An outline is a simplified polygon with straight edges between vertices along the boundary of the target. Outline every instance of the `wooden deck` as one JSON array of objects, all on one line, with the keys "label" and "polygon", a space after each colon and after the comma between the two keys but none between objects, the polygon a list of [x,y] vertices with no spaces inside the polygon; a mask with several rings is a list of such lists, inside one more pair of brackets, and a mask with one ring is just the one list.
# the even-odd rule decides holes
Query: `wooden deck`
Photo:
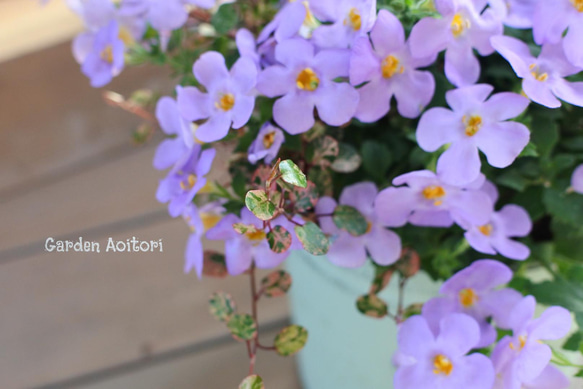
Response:
[{"label": "wooden deck", "polygon": [[[172,220],[154,197],[158,181],[162,175],[151,167],[155,144],[137,148],[130,143],[131,132],[141,122],[130,115],[105,105],[101,100],[100,91],[91,89],[71,57],[67,43],[0,64],[0,278],[0,388],[5,389],[40,388],[144,388],[149,389],[235,388],[248,370],[245,346],[232,340],[223,326],[212,319],[207,309],[207,299],[211,292],[220,289],[231,291],[243,308],[248,305],[248,280],[244,277],[222,280],[198,280],[195,275],[183,275],[183,253],[188,231],[182,220]],[[109,253],[50,253],[43,251],[46,237],[80,237],[101,242],[103,248],[107,238],[164,239],[164,253],[145,254]],[[269,388],[299,389],[293,359],[260,354],[258,368]],[[111,89],[125,93],[149,85],[165,91],[172,90],[163,71],[158,68],[141,68],[128,71],[111,85]],[[272,338],[276,330],[288,321],[286,299],[273,299],[261,304],[260,317],[264,335]]]}]

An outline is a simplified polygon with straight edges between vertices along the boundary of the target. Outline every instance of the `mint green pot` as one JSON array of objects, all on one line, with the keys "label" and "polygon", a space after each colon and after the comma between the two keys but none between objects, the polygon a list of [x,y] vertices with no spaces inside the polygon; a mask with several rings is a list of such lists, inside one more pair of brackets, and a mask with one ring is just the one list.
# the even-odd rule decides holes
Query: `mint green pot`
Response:
[{"label": "mint green pot", "polygon": [[[334,266],[324,257],[314,257],[300,250],[291,254],[287,261],[287,268],[293,278],[293,285],[290,291],[292,321],[307,328],[309,333],[307,346],[298,354],[298,367],[304,389],[386,389],[393,388],[392,381],[395,371],[391,360],[396,349],[397,328],[394,322],[387,318],[379,320],[365,317],[356,310],[355,303],[358,297],[368,292],[374,271],[372,265],[368,264],[358,269],[345,269]],[[437,295],[439,285],[433,282],[424,274],[419,273],[407,284],[405,296],[405,307],[413,303],[424,302]],[[397,305],[397,282],[393,282],[379,295],[394,309]]]}]

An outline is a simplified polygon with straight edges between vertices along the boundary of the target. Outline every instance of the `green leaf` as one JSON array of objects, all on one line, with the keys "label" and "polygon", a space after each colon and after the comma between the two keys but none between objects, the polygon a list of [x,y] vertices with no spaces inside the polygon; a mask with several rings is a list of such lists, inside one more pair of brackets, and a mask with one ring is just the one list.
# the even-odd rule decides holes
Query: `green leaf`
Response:
[{"label": "green leaf", "polygon": [[387,287],[390,281],[394,272],[394,267],[379,266],[375,264],[375,276],[371,285],[369,293],[371,294],[375,294],[379,293]]},{"label": "green leaf", "polygon": [[385,178],[392,161],[390,151],[387,146],[377,141],[368,140],[364,142],[361,147],[362,163],[364,169],[368,175],[378,180]]},{"label": "green leaf", "polygon": [[531,141],[535,144],[538,151],[541,156],[549,156],[559,140],[559,131],[557,123],[553,118],[543,114],[533,115],[533,119],[531,125]]},{"label": "green leaf", "polygon": [[333,212],[333,221],[338,228],[347,231],[351,235],[357,237],[365,234],[368,230],[369,224],[366,218],[354,207],[343,205],[338,205]]},{"label": "green leaf", "polygon": [[287,251],[291,245],[292,241],[292,235],[283,227],[277,224],[271,231],[267,233],[267,239],[271,250],[276,253],[282,253]]},{"label": "green leaf", "polygon": [[240,198],[244,198],[246,194],[246,179],[242,172],[238,171],[234,176],[231,185],[233,189],[233,190]]},{"label": "green leaf", "polygon": [[271,273],[267,276],[261,281],[261,285],[265,296],[270,297],[278,297],[286,294],[291,287],[292,279],[290,274],[283,270],[279,270]]},{"label": "green leaf", "polygon": [[248,192],[245,198],[245,203],[248,209],[256,216],[261,220],[267,221],[273,219],[275,216],[276,210],[276,206],[269,200],[265,191],[261,190],[253,190]]},{"label": "green leaf", "polygon": [[282,356],[290,356],[300,351],[304,347],[307,342],[308,334],[307,330],[303,327],[298,325],[291,325],[280,331],[280,333],[275,338],[274,344],[278,354]]},{"label": "green leaf", "polygon": [[358,310],[363,314],[370,317],[377,318],[381,318],[385,317],[388,313],[388,307],[386,303],[382,300],[375,294],[369,294],[360,297],[357,301],[356,305]]},{"label": "green leaf", "polygon": [[257,337],[257,325],[252,316],[248,314],[234,314],[227,323],[227,327],[235,339],[241,341],[251,340]]},{"label": "green leaf", "polygon": [[317,139],[309,144],[306,153],[308,161],[309,162],[315,165],[323,164],[327,165],[330,163],[325,161],[325,158],[336,157],[339,152],[339,146],[338,141],[329,135],[326,135],[322,137]]},{"label": "green leaf", "polygon": [[218,320],[223,322],[227,322],[232,316],[236,311],[236,305],[234,300],[230,294],[223,292],[217,292],[212,294],[209,300],[210,310],[211,314]]},{"label": "green leaf", "polygon": [[528,292],[534,296],[540,304],[549,305],[560,305],[573,312],[583,312],[583,289],[581,285],[564,280],[560,281],[547,281],[537,284],[532,284],[528,286]]},{"label": "green leaf", "polygon": [[329,170],[325,168],[316,167],[312,167],[309,171],[308,175],[309,181],[314,182],[317,188],[318,192],[321,196],[333,196],[333,181],[332,176]]},{"label": "green leaf", "polygon": [[583,340],[583,336],[581,332],[576,332],[567,339],[563,346],[563,349],[570,351],[579,351],[581,344]]},{"label": "green leaf", "polygon": [[257,227],[251,224],[238,223],[234,223],[236,224],[233,224],[233,229],[238,233],[242,235],[244,235],[248,233],[253,234],[254,234],[260,231]]},{"label": "green leaf", "polygon": [[419,255],[415,250],[408,248],[404,248],[402,252],[401,257],[395,265],[396,269],[405,277],[408,278],[414,276],[420,269],[420,259]]},{"label": "green leaf", "polygon": [[559,220],[572,226],[579,227],[581,224],[581,215],[583,215],[583,196],[576,194],[567,194],[565,190],[561,190],[557,188],[546,188],[543,195],[543,201],[549,213]]},{"label": "green leaf", "polygon": [[226,4],[221,6],[211,19],[211,23],[219,34],[225,34],[236,27],[238,20],[237,12],[233,4]]},{"label": "green leaf", "polygon": [[251,179],[252,185],[253,185],[258,188],[263,187],[269,178],[271,174],[272,168],[266,165],[262,165],[257,168],[253,174]]},{"label": "green leaf", "polygon": [[289,184],[303,188],[307,187],[307,180],[305,175],[293,161],[289,160],[285,160],[280,162],[279,167],[280,173],[281,171],[283,181]]},{"label": "green leaf", "polygon": [[260,376],[256,375],[250,375],[243,380],[239,386],[239,389],[265,389],[264,385],[263,380]]},{"label": "green leaf", "polygon": [[319,198],[319,194],[318,189],[314,183],[308,180],[306,188],[295,187],[290,193],[290,200],[294,202],[294,208],[297,212],[302,213],[307,211],[315,207],[317,203]]},{"label": "green leaf", "polygon": [[357,170],[360,166],[362,162],[362,158],[361,157],[353,146],[349,144],[343,143],[339,143],[339,151],[338,155],[335,159],[331,166],[332,170],[342,173],[351,173]]},{"label": "green leaf", "polygon": [[318,256],[326,254],[329,250],[330,242],[328,238],[316,224],[312,222],[307,222],[302,226],[295,226],[295,232],[303,247],[310,254]]},{"label": "green leaf", "polygon": [[226,266],[225,257],[223,254],[213,251],[208,250],[204,252],[203,267],[203,274],[205,277],[220,278],[225,278],[228,274]]}]

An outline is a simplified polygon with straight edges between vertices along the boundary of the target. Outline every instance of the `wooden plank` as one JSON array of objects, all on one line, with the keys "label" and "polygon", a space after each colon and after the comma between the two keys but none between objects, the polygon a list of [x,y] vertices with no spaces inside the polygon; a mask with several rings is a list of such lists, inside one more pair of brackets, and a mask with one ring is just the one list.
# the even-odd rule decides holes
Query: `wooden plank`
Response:
[{"label": "wooden plank", "polygon": [[[0,374],[3,389],[30,388],[76,376],[214,337],[226,334],[225,327],[210,317],[207,306],[208,295],[216,290],[223,289],[232,293],[243,311],[249,311],[249,279],[243,276],[221,280],[206,279],[199,282],[193,274],[187,275],[182,274],[184,248],[188,232],[181,220],[170,220],[165,223],[112,236],[116,239],[126,239],[135,236],[144,240],[163,239],[164,253],[43,253],[30,258],[4,264],[0,273],[0,346]],[[287,303],[285,299],[266,299],[260,306],[260,323],[267,323],[287,316]]]}]

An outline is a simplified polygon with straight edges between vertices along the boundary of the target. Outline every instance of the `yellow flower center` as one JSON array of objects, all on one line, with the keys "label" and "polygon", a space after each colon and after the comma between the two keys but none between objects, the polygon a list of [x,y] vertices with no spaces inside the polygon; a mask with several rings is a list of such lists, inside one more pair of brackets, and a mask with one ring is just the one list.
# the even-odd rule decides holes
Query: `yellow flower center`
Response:
[{"label": "yellow flower center", "polygon": [[[538,81],[543,82],[547,80],[549,76],[548,77],[548,73],[544,72],[541,72],[539,68],[536,64],[532,64],[528,67],[531,71],[531,75]],[[583,0],[580,0],[582,5],[583,8]]]},{"label": "yellow flower center", "polygon": [[297,78],[296,83],[298,88],[302,90],[315,91],[319,86],[320,81],[318,77],[314,71],[310,68],[306,68],[300,72]]},{"label": "yellow flower center", "polygon": [[577,10],[578,12],[582,12],[583,14],[583,0],[571,0],[573,4],[573,5]]},{"label": "yellow flower center", "polygon": [[200,215],[204,228],[205,232],[206,231],[214,227],[220,221],[222,217],[220,215],[211,213],[200,213]]},{"label": "yellow flower center", "polygon": [[475,135],[480,129],[482,126],[483,122],[481,117],[477,115],[473,116],[468,117],[466,116],[463,117],[462,120],[465,126],[465,134],[470,137]]},{"label": "yellow flower center", "polygon": [[519,342],[519,346],[517,348],[513,341],[509,345],[509,346],[512,350],[516,350],[519,351],[523,349],[525,347],[527,339],[527,336],[523,335],[522,335],[518,337]]},{"label": "yellow flower center", "polygon": [[135,41],[131,33],[127,28],[123,27],[121,27],[119,31],[118,38],[127,46],[128,46],[132,45]]},{"label": "yellow flower center", "polygon": [[266,149],[267,149],[271,148],[275,140],[275,135],[276,135],[275,131],[274,131],[267,133],[263,138],[263,144]]},{"label": "yellow flower center", "polygon": [[369,221],[367,221],[367,229],[365,233],[366,234],[370,233],[372,229],[373,226],[371,222]]},{"label": "yellow flower center", "polygon": [[112,45],[108,45],[101,51],[100,55],[101,59],[110,64],[113,63],[113,49]]},{"label": "yellow flower center", "polygon": [[402,74],[405,69],[401,64],[400,66],[400,61],[395,57],[389,54],[382,62],[381,68],[383,77],[388,79],[393,77],[397,73]]},{"label": "yellow flower center", "polygon": [[186,179],[186,180],[180,182],[180,184],[181,188],[185,191],[187,191],[193,188],[197,181],[197,177],[193,174],[190,174]]},{"label": "yellow flower center", "polygon": [[225,94],[223,94],[219,100],[215,103],[216,108],[220,109],[226,112],[231,110],[234,107],[235,103],[235,98],[233,94],[229,93]]},{"label": "yellow flower center", "polygon": [[493,226],[491,224],[488,224],[478,227],[478,229],[482,234],[486,236],[490,236],[493,230]]},{"label": "yellow flower center", "polygon": [[450,375],[453,369],[453,365],[449,358],[445,356],[440,354],[435,357],[433,362],[434,368],[433,373],[438,374],[443,374],[447,376]]},{"label": "yellow flower center", "polygon": [[471,23],[469,19],[464,18],[461,14],[457,13],[454,17],[452,21],[450,26],[452,33],[456,38],[462,35],[467,28],[468,30],[471,26]]},{"label": "yellow flower center", "polygon": [[435,185],[433,185],[425,188],[422,193],[424,197],[428,200],[432,200],[435,202],[433,202],[435,206],[439,206],[443,204],[443,200],[442,199],[446,194],[446,193],[443,187]]},{"label": "yellow flower center", "polygon": [[344,22],[344,25],[349,25],[354,29],[352,30],[358,31],[361,29],[362,25],[362,19],[358,9],[352,7],[347,17]]},{"label": "yellow flower center", "polygon": [[462,289],[459,293],[459,300],[462,305],[466,308],[469,308],[473,306],[478,300],[478,296],[474,290],[470,288]]},{"label": "yellow flower center", "polygon": [[266,234],[264,231],[260,230],[253,230],[246,233],[245,234],[246,238],[250,241],[255,244],[257,244],[264,240],[266,238]]}]

